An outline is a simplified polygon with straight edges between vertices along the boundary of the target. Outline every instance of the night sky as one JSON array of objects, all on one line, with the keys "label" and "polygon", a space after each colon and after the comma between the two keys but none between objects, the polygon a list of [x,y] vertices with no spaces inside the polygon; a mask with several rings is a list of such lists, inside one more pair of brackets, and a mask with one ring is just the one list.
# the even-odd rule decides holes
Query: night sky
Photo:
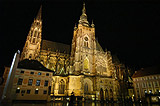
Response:
[{"label": "night sky", "polygon": [[[93,20],[95,25],[96,37],[103,49],[107,48],[113,54],[115,54],[119,57],[120,61],[130,67],[140,68],[145,67],[151,66],[159,63],[160,55],[160,41],[159,37],[160,21],[160,1],[153,1],[145,0],[147,1],[133,0],[85,0],[86,4],[86,11],[88,18],[89,24]],[[10,66],[15,52],[18,50],[22,51],[24,45],[31,25],[33,21],[36,16],[40,6],[42,3],[42,19],[43,17],[42,39],[51,40],[49,41],[59,42],[67,44],[71,44],[72,39],[73,35],[73,30],[75,23],[77,24],[79,19],[82,12],[82,8],[83,0],[21,0],[17,1],[17,0],[10,1],[4,0],[5,1],[0,0],[0,49],[1,53],[0,64],[0,71],[2,72],[4,66]]]}]

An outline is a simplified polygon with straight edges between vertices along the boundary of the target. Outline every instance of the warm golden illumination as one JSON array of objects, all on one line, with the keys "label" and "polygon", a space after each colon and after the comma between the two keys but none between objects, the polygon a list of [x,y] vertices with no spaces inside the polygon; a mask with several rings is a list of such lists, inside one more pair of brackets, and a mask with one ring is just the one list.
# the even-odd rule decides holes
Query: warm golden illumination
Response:
[{"label": "warm golden illumination", "polygon": [[[115,76],[120,76],[115,73],[114,65],[110,51],[104,51],[101,46],[95,38],[95,29],[94,24],[90,25],[87,19],[86,11],[85,9],[85,5],[83,5],[83,10],[78,25],[74,29],[72,42],[72,46],[70,49],[70,45],[54,42],[46,40],[42,40],[42,26],[41,11],[41,7],[36,18],[31,27],[27,37],[26,42],[21,55],[21,62],[26,61],[34,63],[35,62],[40,65],[38,68],[37,64],[35,69],[23,69],[17,68],[17,74],[16,78],[20,80],[17,86],[15,82],[16,87],[14,87],[17,92],[17,94],[14,100],[45,100],[50,101],[51,99],[56,100],[63,100],[63,97],[71,96],[74,93],[75,96],[82,97],[84,101],[88,99],[91,100],[99,100],[104,99],[112,100],[110,99],[118,100],[119,96],[119,82],[115,78]],[[22,96],[21,93],[27,93]],[[22,69],[24,72],[20,74]],[[47,93],[50,92],[50,94]]]},{"label": "warm golden illumination", "polygon": [[89,62],[87,58],[84,60],[84,69],[87,70],[89,69]]}]

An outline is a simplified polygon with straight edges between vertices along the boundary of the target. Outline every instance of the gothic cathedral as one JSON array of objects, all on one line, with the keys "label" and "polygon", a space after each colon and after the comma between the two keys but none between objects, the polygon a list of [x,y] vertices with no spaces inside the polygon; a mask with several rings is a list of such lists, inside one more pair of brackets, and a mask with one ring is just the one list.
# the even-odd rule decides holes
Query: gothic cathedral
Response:
[{"label": "gothic cathedral", "polygon": [[84,99],[99,100],[103,99],[106,100],[114,100],[116,101],[119,97],[119,84],[116,79],[116,75],[115,68],[110,51],[104,51],[98,42],[95,38],[95,29],[93,20],[91,24],[87,21],[87,17],[86,13],[85,4],[83,4],[82,14],[80,17],[78,25],[75,25],[73,33],[73,37],[71,46],[65,44],[54,42],[42,39],[42,18],[41,14],[42,10],[41,6],[37,16],[32,24],[25,43],[20,59],[22,61],[27,59],[30,60],[35,60],[41,63],[45,67],[53,72],[53,76],[51,76],[51,94],[55,97],[70,96],[73,91],[76,97],[83,97]]}]

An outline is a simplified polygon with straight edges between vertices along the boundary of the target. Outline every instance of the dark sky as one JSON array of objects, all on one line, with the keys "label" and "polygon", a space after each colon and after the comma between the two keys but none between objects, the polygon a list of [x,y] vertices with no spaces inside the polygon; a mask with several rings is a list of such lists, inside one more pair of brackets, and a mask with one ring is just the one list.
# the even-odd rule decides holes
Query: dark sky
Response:
[{"label": "dark sky", "polygon": [[[93,18],[96,30],[96,36],[103,49],[107,48],[113,54],[117,54],[121,62],[125,63],[126,65],[139,68],[153,65],[159,63],[160,55],[160,41],[159,37],[160,21],[160,1],[153,1],[145,0],[147,1],[133,0],[86,0],[86,11],[90,24]],[[81,0],[25,0],[12,0],[14,1],[1,0],[0,3],[0,49],[1,53],[0,64],[0,71],[2,71],[4,66],[10,66],[14,53],[18,50],[22,51],[23,47],[31,25],[33,21],[36,16],[40,6],[42,4],[43,29],[42,38],[48,40],[69,44],[71,44],[72,39],[73,35],[73,29],[76,22],[77,24],[81,13],[83,1]]]}]

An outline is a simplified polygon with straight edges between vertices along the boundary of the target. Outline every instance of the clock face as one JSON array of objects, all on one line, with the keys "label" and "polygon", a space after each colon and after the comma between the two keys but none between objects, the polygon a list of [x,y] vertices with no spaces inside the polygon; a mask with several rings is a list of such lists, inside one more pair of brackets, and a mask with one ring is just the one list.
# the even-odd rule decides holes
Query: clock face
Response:
[{"label": "clock face", "polygon": [[86,41],[88,41],[88,38],[86,37],[83,39]]}]

